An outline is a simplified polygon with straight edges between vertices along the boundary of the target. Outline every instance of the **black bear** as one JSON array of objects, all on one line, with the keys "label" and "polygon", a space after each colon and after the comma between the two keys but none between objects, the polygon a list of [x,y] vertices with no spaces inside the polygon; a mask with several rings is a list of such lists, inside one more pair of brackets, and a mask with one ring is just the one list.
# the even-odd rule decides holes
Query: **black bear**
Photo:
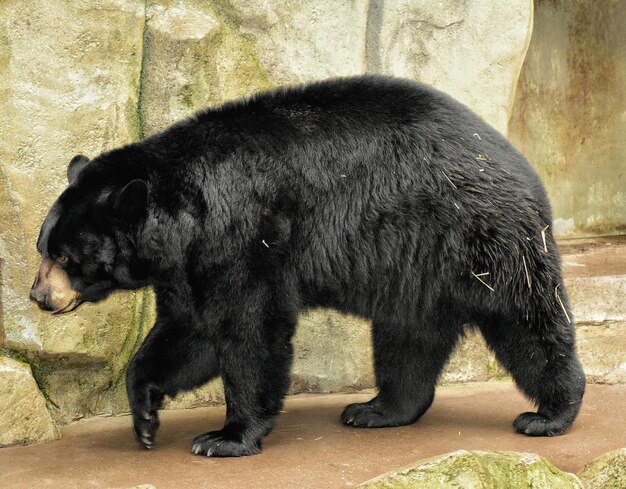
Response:
[{"label": "black bear", "polygon": [[523,413],[513,422],[517,431],[533,436],[560,435],[571,425],[579,410],[586,380],[576,354],[574,325],[562,279],[558,253],[550,231],[551,209],[541,182],[527,161],[503,137],[465,107],[440,92],[414,82],[375,76],[364,76],[326,81],[267,92],[203,111],[151,137],[90,159],[77,155],[68,166],[69,186],[53,205],[42,226],[38,244],[43,263],[30,295],[42,308],[56,314],[71,311],[84,301],[99,301],[115,290],[153,286],[157,297],[157,322],[127,368],[127,391],[139,444],[151,449],[159,422],[157,413],[164,397],[202,385],[218,375],[223,379],[228,414],[223,429],[198,435],[192,443],[192,453],[213,456],[240,456],[260,452],[262,438],[270,432],[287,392],[292,354],[291,340],[300,310],[314,306],[329,307],[371,319],[378,394],[368,403],[347,405],[340,419],[354,427],[386,427],[414,423],[432,404],[437,378],[465,327],[477,327],[522,391],[538,405],[538,413]]}]

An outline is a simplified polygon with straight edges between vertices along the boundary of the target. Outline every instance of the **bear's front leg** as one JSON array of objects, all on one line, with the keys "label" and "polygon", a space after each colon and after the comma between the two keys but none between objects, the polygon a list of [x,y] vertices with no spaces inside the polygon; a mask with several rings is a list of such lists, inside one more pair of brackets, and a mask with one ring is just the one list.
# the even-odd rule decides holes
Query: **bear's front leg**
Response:
[{"label": "bear's front leg", "polygon": [[128,398],[131,410],[136,438],[143,447],[149,449],[153,447],[156,432],[159,426],[158,411],[165,395],[173,397],[179,392],[189,390],[204,384],[219,373],[214,348],[206,336],[201,334],[186,323],[163,318],[156,323],[131,361],[128,367],[126,383]]},{"label": "bear's front leg", "polygon": [[261,450],[261,439],[273,429],[275,416],[280,412],[289,384],[289,375],[292,358],[291,336],[295,328],[295,319],[287,321],[274,315],[274,319],[266,319],[265,324],[229,326],[233,331],[223,334],[218,353],[227,406],[226,421],[223,429],[202,434],[195,438],[192,445],[192,452],[199,455],[224,457],[249,455],[257,453]]}]

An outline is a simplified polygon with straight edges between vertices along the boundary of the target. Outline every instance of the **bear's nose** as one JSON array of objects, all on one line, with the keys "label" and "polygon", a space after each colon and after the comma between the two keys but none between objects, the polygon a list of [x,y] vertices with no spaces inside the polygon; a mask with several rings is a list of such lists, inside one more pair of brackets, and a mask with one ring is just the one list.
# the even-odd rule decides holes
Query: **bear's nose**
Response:
[{"label": "bear's nose", "polygon": [[43,310],[47,310],[49,309],[46,303],[46,294],[37,287],[32,287],[29,296],[31,300],[37,303],[39,307]]}]

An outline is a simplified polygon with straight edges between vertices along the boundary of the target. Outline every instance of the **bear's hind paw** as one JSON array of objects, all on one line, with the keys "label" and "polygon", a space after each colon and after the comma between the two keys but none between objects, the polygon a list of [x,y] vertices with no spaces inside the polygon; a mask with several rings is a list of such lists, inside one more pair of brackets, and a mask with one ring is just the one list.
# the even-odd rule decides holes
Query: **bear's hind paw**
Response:
[{"label": "bear's hind paw", "polygon": [[344,424],[356,427],[369,428],[392,427],[400,426],[410,424],[415,421],[414,417],[406,417],[400,416],[396,413],[390,412],[378,404],[371,403],[361,403],[351,404],[346,407],[341,415],[341,419]]},{"label": "bear's hind paw", "polygon": [[557,436],[563,434],[571,424],[558,419],[551,419],[538,413],[530,412],[525,412],[518,416],[513,423],[513,425],[517,432],[530,436]]}]

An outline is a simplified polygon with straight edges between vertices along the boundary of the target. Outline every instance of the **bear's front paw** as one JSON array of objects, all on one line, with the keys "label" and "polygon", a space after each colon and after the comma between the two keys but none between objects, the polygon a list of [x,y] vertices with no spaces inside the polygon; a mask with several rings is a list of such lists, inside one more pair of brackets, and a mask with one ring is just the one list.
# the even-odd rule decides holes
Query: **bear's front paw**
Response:
[{"label": "bear's front paw", "polygon": [[235,435],[226,430],[219,430],[201,434],[194,439],[191,450],[193,454],[211,457],[235,457],[255,454],[261,451],[260,442],[256,441],[246,441],[245,438]]},{"label": "bear's front paw", "polygon": [[370,428],[379,427],[398,426],[405,423],[401,423],[397,417],[388,413],[379,405],[371,403],[358,403],[348,405],[342,414],[341,419],[344,424],[356,427],[366,427]]},{"label": "bear's front paw", "polygon": [[134,431],[135,431],[136,438],[140,445],[147,449],[152,449],[154,445],[154,441],[156,433],[160,424],[157,411],[142,411],[141,413],[133,412]]},{"label": "bear's front paw", "polygon": [[158,415],[158,411],[164,397],[162,391],[154,386],[149,385],[141,389],[137,389],[133,398],[131,405],[135,435],[140,445],[147,449],[153,449],[155,436],[160,424]]}]

